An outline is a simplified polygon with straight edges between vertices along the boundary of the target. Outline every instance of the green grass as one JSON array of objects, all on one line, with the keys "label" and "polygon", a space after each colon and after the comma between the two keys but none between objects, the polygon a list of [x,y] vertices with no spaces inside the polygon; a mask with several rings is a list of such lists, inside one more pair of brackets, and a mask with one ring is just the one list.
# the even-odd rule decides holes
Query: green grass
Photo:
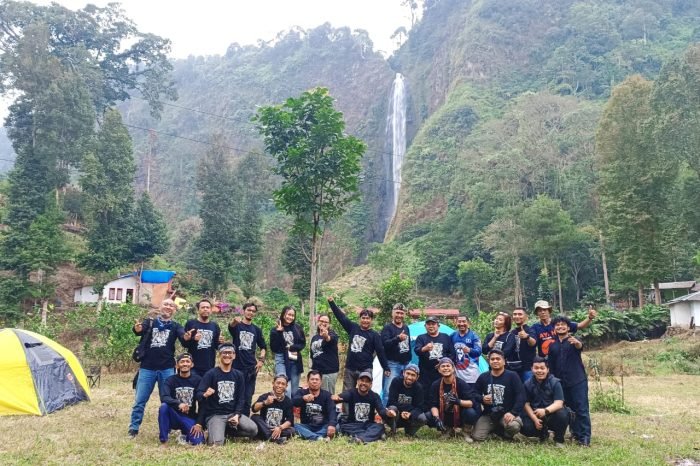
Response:
[{"label": "green grass", "polygon": [[[261,451],[256,450],[259,442],[236,441],[220,448],[206,447],[193,448],[180,446],[173,442],[165,449],[160,449],[157,435],[156,396],[152,396],[138,439],[130,440],[126,435],[133,395],[130,385],[131,374],[104,375],[101,388],[93,390],[91,402],[77,405],[44,417],[0,417],[0,464],[217,464],[324,464],[397,464],[416,465],[428,464],[551,465],[574,464],[613,464],[658,465],[686,458],[700,461],[700,421],[692,408],[697,404],[699,376],[686,375],[651,377],[634,376],[625,378],[627,403],[633,408],[633,415],[593,413],[593,442],[591,448],[583,448],[570,444],[564,449],[555,449],[552,444],[509,443],[495,439],[479,445],[467,444],[459,440],[440,441],[433,430],[422,429],[417,440],[408,442],[401,433],[398,438],[363,446],[352,445],[342,438],[321,446],[296,439],[286,446],[266,444]],[[261,379],[259,386],[266,388],[270,381]]]}]

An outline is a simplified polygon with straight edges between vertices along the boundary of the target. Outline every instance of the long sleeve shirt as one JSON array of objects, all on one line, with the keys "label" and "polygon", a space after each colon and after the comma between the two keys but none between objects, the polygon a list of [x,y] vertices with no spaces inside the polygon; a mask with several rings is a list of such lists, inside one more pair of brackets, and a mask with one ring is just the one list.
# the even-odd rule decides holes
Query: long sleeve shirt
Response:
[{"label": "long sleeve shirt", "polygon": [[[393,322],[385,325],[380,334],[387,360],[403,364],[407,364],[411,360],[410,343],[410,331],[406,323],[398,328]],[[400,334],[405,334],[406,338],[401,341]]]},{"label": "long sleeve shirt", "polygon": [[377,332],[371,329],[363,330],[358,324],[351,321],[335,303],[331,300],[330,305],[331,309],[336,318],[349,335],[349,343],[346,362],[346,368],[350,370],[360,371],[373,367],[373,359],[375,352],[382,367],[385,371],[389,370],[388,363],[380,336]]},{"label": "long sleeve shirt", "polygon": [[[276,400],[270,405],[264,405],[260,410],[260,415],[265,421],[270,428],[274,428],[288,422],[292,425],[294,424],[293,408],[291,399],[286,396],[281,400]],[[270,391],[259,396],[256,403],[263,403],[271,393]]]},{"label": "long sleeve shirt", "polygon": [[549,351],[548,360],[551,374],[560,379],[563,387],[570,387],[587,380],[587,377],[581,355],[582,349],[578,349],[566,339],[561,342],[557,337],[549,346]]},{"label": "long sleeve shirt", "polygon": [[335,404],[331,398],[330,392],[321,389],[318,395],[314,397],[313,401],[306,401],[302,398],[310,392],[309,388],[299,389],[293,396],[292,400],[294,406],[300,408],[300,420],[302,424],[314,426],[321,426],[325,424],[335,427],[337,423],[337,413]]},{"label": "long sleeve shirt", "polygon": [[388,406],[394,406],[398,409],[399,413],[404,412],[411,412],[411,417],[415,419],[422,414],[424,402],[424,394],[422,386],[416,382],[410,387],[405,386],[403,377],[397,377],[392,380],[389,389],[388,402]]},{"label": "long sleeve shirt", "polygon": [[[549,324],[545,325],[540,322],[533,324],[531,328],[535,335],[537,340],[537,347],[538,355],[542,357],[547,357],[549,352],[549,345],[551,345],[556,337],[554,330],[554,325],[550,322]],[[572,334],[576,333],[578,329],[578,324],[572,321],[569,327],[569,332]]]},{"label": "long sleeve shirt", "polygon": [[516,348],[516,341],[518,337],[513,335],[511,332],[507,332],[500,335],[493,346],[489,345],[494,335],[494,332],[490,332],[485,338],[483,344],[483,350],[484,354],[488,354],[492,349],[498,349],[504,353],[506,361],[509,362],[517,360],[517,356],[515,352]]},{"label": "long sleeve shirt", "polygon": [[172,321],[162,321],[159,319],[146,319],[142,324],[142,329],[140,333],[133,329],[134,334],[147,338],[144,356],[139,367],[150,370],[161,370],[171,368],[175,366],[175,342],[179,339],[184,348],[187,343],[184,339],[184,329],[178,322]]},{"label": "long sleeve shirt", "polygon": [[216,351],[218,347],[221,330],[219,326],[216,322],[210,321],[205,323],[195,319],[188,320],[184,328],[185,334],[195,328],[202,337],[197,342],[193,333],[191,340],[186,342],[185,346],[191,355],[195,368],[203,373],[214,367],[215,363]]},{"label": "long sleeve shirt", "polygon": [[475,388],[481,401],[485,395],[492,394],[492,404],[489,405],[483,404],[484,413],[490,413],[493,408],[499,406],[504,408],[505,412],[509,412],[516,416],[520,416],[523,412],[525,400],[525,392],[520,378],[515,371],[506,370],[499,376],[493,376],[490,371],[480,374],[475,384]]},{"label": "long sleeve shirt", "polygon": [[[223,415],[248,414],[243,412],[245,400],[244,376],[240,371],[232,368],[229,372],[225,372],[217,366],[206,373],[202,378],[196,392],[197,399],[200,401],[200,425],[208,416],[219,414]],[[204,399],[203,395],[209,388],[214,388],[214,393],[210,396]]]},{"label": "long sleeve shirt", "polygon": [[386,415],[386,409],[383,405],[379,395],[371,390],[365,395],[360,394],[356,387],[352,389],[343,392],[338,396],[346,403],[348,403],[349,412],[348,413],[348,422],[374,422],[376,413],[383,417]]},{"label": "long sleeve shirt", "polygon": [[193,419],[197,419],[197,411],[196,391],[202,379],[195,374],[191,373],[188,377],[184,378],[177,374],[170,377],[165,381],[165,389],[161,401],[180,413],[179,406],[184,403],[189,406],[189,410],[187,416]]},{"label": "long sleeve shirt", "polygon": [[256,353],[257,348],[266,349],[266,344],[261,329],[254,324],[246,324],[241,322],[234,326],[229,325],[229,331],[232,337],[233,344],[236,349],[236,357],[233,363],[233,367],[240,370],[246,370],[254,367],[257,363]]},{"label": "long sleeve shirt", "polygon": [[[419,380],[427,391],[433,381],[437,380],[440,376],[436,367],[438,360],[444,357],[448,357],[454,361],[454,347],[451,338],[444,333],[439,333],[435,336],[431,336],[427,333],[418,336],[414,344],[414,350],[417,355],[419,360],[420,376]],[[422,349],[430,343],[434,343],[432,350],[423,352]]]},{"label": "long sleeve shirt", "polygon": [[306,340],[303,329],[298,324],[294,323],[288,326],[283,326],[282,331],[278,331],[275,327],[270,330],[270,346],[278,349],[282,348],[281,352],[284,356],[285,364],[295,366],[300,373],[303,372],[303,359],[299,353],[295,361],[289,358],[289,352],[298,353],[306,346]]},{"label": "long sleeve shirt", "polygon": [[333,374],[339,372],[338,336],[334,331],[329,330],[330,341],[327,341],[318,334],[312,337],[310,347],[311,360],[312,368],[319,371],[322,374]]}]

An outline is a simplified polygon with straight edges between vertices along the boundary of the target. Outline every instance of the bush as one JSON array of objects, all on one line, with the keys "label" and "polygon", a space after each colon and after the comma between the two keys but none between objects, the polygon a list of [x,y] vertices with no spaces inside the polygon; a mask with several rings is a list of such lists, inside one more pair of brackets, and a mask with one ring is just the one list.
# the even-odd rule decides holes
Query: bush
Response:
[{"label": "bush", "polygon": [[592,412],[609,412],[623,414],[630,414],[631,410],[627,407],[619,390],[612,389],[595,388],[590,401],[590,407]]},{"label": "bush", "polygon": [[[652,305],[647,305],[642,308],[625,311],[619,311],[609,308],[603,308],[598,311],[598,316],[590,327],[579,331],[578,335],[585,337],[587,346],[598,346],[608,343],[620,341],[633,341],[661,337],[670,323],[670,314],[668,308]],[[587,309],[580,309],[569,314],[573,321],[579,322],[585,319],[587,315]]]},{"label": "bush", "polygon": [[101,311],[95,318],[95,327],[96,335],[94,339],[86,339],[84,345],[84,353],[86,357],[101,365],[105,366],[109,369],[125,370],[134,363],[131,358],[133,350],[139,342],[138,338],[132,331],[135,321],[143,318],[146,311],[142,307],[132,304],[111,305],[105,304]]}]

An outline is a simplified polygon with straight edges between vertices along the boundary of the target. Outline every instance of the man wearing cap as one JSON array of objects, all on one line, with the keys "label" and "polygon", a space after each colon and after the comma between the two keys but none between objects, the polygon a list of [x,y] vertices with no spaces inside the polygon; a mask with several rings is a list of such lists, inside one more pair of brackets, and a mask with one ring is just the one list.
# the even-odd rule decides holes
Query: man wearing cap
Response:
[{"label": "man wearing cap", "polygon": [[172,299],[164,299],[161,304],[158,318],[152,319],[146,319],[142,322],[137,321],[132,329],[133,333],[141,337],[140,345],[144,350],[143,356],[141,360],[135,390],[135,401],[132,408],[131,417],[128,433],[129,437],[135,438],[142,422],[146,404],[157,382],[161,397],[165,392],[165,381],[175,373],[174,367],[175,359],[175,343],[177,339],[185,347],[192,335],[184,332],[184,328],[171,318],[177,307]]},{"label": "man wearing cap", "polygon": [[267,440],[275,442],[279,444],[284,444],[294,433],[293,425],[294,421],[293,408],[291,399],[286,396],[286,392],[288,383],[287,377],[283,374],[277,374],[273,380],[272,391],[262,394],[252,406],[252,411],[259,414],[252,415],[251,420],[258,426],[258,438],[262,440]]},{"label": "man wearing cap", "polygon": [[364,309],[360,312],[360,325],[351,321],[337,305],[333,297],[329,297],[328,302],[334,315],[348,334],[349,342],[346,360],[343,383],[343,391],[355,390],[359,374],[366,371],[371,372],[375,353],[384,371],[384,375],[388,376],[391,374],[380,335],[375,331],[371,329],[373,314],[370,310]]},{"label": "man wearing cap", "polygon": [[342,422],[339,429],[340,433],[347,435],[356,443],[363,444],[380,440],[384,437],[384,425],[374,421],[377,412],[384,419],[387,413],[378,394],[371,391],[372,379],[372,372],[364,371],[359,374],[356,388],[344,391],[339,395],[333,395],[332,399],[337,403],[344,402],[349,406],[347,421]]},{"label": "man wearing cap", "polygon": [[185,325],[185,333],[189,333],[191,337],[186,346],[189,352],[192,356],[193,367],[192,372],[201,377],[215,365],[216,351],[219,344],[224,342],[224,338],[221,333],[218,323],[210,320],[212,305],[211,301],[207,299],[202,299],[196,305],[198,316],[197,318],[188,320]]},{"label": "man wearing cap", "polygon": [[508,362],[508,368],[518,373],[523,383],[532,378],[532,363],[536,355],[536,346],[537,342],[535,333],[530,326],[527,325],[528,316],[526,310],[521,307],[517,307],[513,310],[512,317],[514,327],[511,331],[515,340],[515,349],[513,353],[513,360]]},{"label": "man wearing cap", "polygon": [[454,347],[450,338],[447,334],[439,332],[439,324],[437,318],[433,316],[429,316],[426,320],[425,326],[427,333],[418,336],[414,345],[414,351],[418,355],[421,374],[419,381],[423,389],[424,393],[429,393],[433,383],[441,377],[437,369],[437,364],[440,359],[446,357],[454,360]]},{"label": "man wearing cap", "polygon": [[204,439],[202,425],[197,423],[197,408],[195,392],[200,382],[200,377],[192,372],[193,363],[191,355],[186,352],[177,357],[176,374],[168,378],[165,383],[165,392],[161,397],[162,403],[159,410],[158,420],[159,428],[159,437],[161,444],[166,445],[171,428],[180,430],[182,434],[178,440],[182,443],[186,442],[193,445],[201,444]]},{"label": "man wearing cap", "polygon": [[256,436],[258,432],[257,426],[244,412],[246,390],[244,376],[239,370],[233,368],[233,362],[236,356],[235,347],[230,343],[219,344],[219,365],[208,371],[201,380],[197,390],[197,398],[200,402],[200,411],[198,422],[201,426],[206,424],[208,432],[208,444],[220,446],[224,443],[227,430],[233,435],[252,438]]},{"label": "man wearing cap", "polygon": [[473,385],[476,381],[479,375],[478,361],[482,352],[482,348],[480,338],[470,328],[470,319],[465,315],[460,315],[457,319],[457,331],[450,335],[455,352],[455,360],[456,376],[468,383]]},{"label": "man wearing cap", "polygon": [[457,429],[461,429],[464,440],[468,442],[472,442],[471,434],[473,425],[479,420],[480,411],[479,398],[472,386],[456,376],[454,362],[449,358],[441,358],[438,362],[438,370],[441,377],[432,384],[430,391],[430,411],[433,425],[442,432],[445,437],[450,437],[455,434]]},{"label": "man wearing cap", "polygon": [[[540,300],[535,303],[535,312],[540,321],[532,325],[532,330],[535,334],[537,339],[537,344],[538,356],[547,357],[549,353],[549,345],[551,345],[555,337],[555,332],[551,317],[552,307],[546,300]],[[571,334],[576,333],[578,329],[582,329],[588,327],[597,316],[597,311],[591,307],[589,307],[587,318],[578,323],[572,322],[569,330]]]},{"label": "man wearing cap", "polygon": [[388,365],[391,372],[389,376],[384,376],[382,390],[382,400],[386,406],[388,399],[390,386],[393,379],[401,376],[406,365],[411,360],[410,343],[410,332],[408,326],[404,323],[405,313],[405,308],[403,304],[399,303],[394,305],[392,312],[392,321],[385,325],[380,334],[388,362]]},{"label": "man wearing cap", "polygon": [[525,400],[525,395],[522,383],[516,373],[505,368],[506,359],[502,351],[495,349],[488,354],[490,371],[481,374],[477,380],[475,387],[483,405],[483,413],[474,426],[472,436],[475,441],[485,441],[490,433],[494,432],[508,439],[513,439],[519,432],[522,426],[522,421],[521,417]]},{"label": "man wearing cap", "polygon": [[414,364],[408,364],[403,371],[402,376],[393,379],[389,388],[387,414],[387,422],[391,427],[393,433],[395,433],[397,428],[404,428],[407,437],[414,437],[421,426],[425,425],[427,421],[426,415],[423,413],[424,399],[424,394],[421,385],[417,383],[420,373],[419,367]]},{"label": "man wearing cap", "polygon": [[293,397],[293,405],[300,408],[300,422],[294,426],[297,433],[301,438],[309,440],[329,440],[334,437],[336,431],[337,419],[337,412],[330,392],[321,388],[322,384],[322,374],[316,370],[310,370],[307,375],[308,388],[299,389]]}]

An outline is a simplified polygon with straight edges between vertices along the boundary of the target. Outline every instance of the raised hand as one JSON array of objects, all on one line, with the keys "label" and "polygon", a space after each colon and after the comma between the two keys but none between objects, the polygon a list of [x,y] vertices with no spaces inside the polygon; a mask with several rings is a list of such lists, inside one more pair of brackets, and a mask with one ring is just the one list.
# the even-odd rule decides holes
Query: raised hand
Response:
[{"label": "raised hand", "polygon": [[206,398],[210,397],[211,396],[215,393],[215,389],[211,387],[210,387],[203,393],[203,397]]},{"label": "raised hand", "polygon": [[202,334],[200,330],[197,330],[194,336],[194,341],[200,341],[202,337]]}]

